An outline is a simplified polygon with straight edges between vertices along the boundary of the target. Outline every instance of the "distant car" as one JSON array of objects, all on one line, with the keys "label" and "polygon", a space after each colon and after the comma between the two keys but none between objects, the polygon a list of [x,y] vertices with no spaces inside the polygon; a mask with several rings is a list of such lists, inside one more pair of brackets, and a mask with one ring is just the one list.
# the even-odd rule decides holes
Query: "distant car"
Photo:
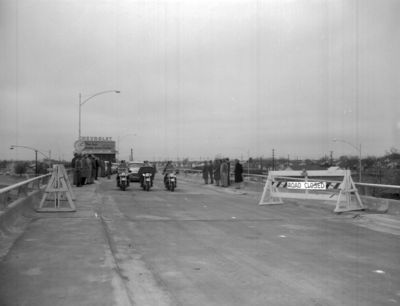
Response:
[{"label": "distant car", "polygon": [[111,166],[111,171],[113,174],[117,173],[117,168],[118,170],[119,163],[112,163]]},{"label": "distant car", "polygon": [[139,172],[140,167],[144,166],[145,164],[141,162],[129,162],[128,164],[130,181],[133,182],[138,182],[140,181]]}]

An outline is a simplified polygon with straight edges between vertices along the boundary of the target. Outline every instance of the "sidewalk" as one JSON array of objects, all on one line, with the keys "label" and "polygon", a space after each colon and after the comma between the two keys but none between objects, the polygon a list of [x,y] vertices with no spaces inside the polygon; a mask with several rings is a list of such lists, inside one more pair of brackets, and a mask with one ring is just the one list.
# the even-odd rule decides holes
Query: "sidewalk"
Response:
[{"label": "sidewalk", "polygon": [[77,213],[33,213],[33,219],[4,258],[0,262],[0,305],[5,306],[27,305],[31,306],[82,305],[130,305],[115,269],[115,263],[109,248],[102,224],[95,211],[96,197],[95,184],[73,189],[76,197]]}]

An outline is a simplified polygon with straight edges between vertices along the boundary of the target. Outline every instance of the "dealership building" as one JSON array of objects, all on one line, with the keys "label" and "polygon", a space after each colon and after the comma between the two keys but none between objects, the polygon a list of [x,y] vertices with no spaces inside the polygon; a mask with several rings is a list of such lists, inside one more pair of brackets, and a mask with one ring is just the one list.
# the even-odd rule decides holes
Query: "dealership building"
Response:
[{"label": "dealership building", "polygon": [[86,154],[90,154],[97,157],[101,160],[115,162],[116,160],[116,153],[117,153],[115,140],[114,142],[111,137],[81,137],[79,140],[75,141],[74,146],[75,150],[74,151],[75,153]]}]

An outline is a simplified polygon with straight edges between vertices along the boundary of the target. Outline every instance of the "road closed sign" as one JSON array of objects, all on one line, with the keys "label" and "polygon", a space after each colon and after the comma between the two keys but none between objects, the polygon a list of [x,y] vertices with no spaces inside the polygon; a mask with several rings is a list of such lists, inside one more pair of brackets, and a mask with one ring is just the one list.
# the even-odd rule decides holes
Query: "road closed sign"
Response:
[{"label": "road closed sign", "polygon": [[293,189],[312,190],[326,190],[326,182],[288,182],[287,184],[287,188],[289,189]]}]

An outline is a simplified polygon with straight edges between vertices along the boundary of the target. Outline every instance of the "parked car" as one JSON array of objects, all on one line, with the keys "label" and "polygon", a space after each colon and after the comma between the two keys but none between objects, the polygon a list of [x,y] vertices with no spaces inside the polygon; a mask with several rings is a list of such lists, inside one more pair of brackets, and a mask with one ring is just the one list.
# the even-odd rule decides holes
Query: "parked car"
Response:
[{"label": "parked car", "polygon": [[130,181],[133,182],[140,182],[140,180],[139,171],[140,167],[144,166],[145,164],[141,162],[129,162],[128,164]]},{"label": "parked car", "polygon": [[112,174],[118,173],[117,172],[117,168],[118,170],[119,163],[112,163],[111,166],[111,170]]}]

